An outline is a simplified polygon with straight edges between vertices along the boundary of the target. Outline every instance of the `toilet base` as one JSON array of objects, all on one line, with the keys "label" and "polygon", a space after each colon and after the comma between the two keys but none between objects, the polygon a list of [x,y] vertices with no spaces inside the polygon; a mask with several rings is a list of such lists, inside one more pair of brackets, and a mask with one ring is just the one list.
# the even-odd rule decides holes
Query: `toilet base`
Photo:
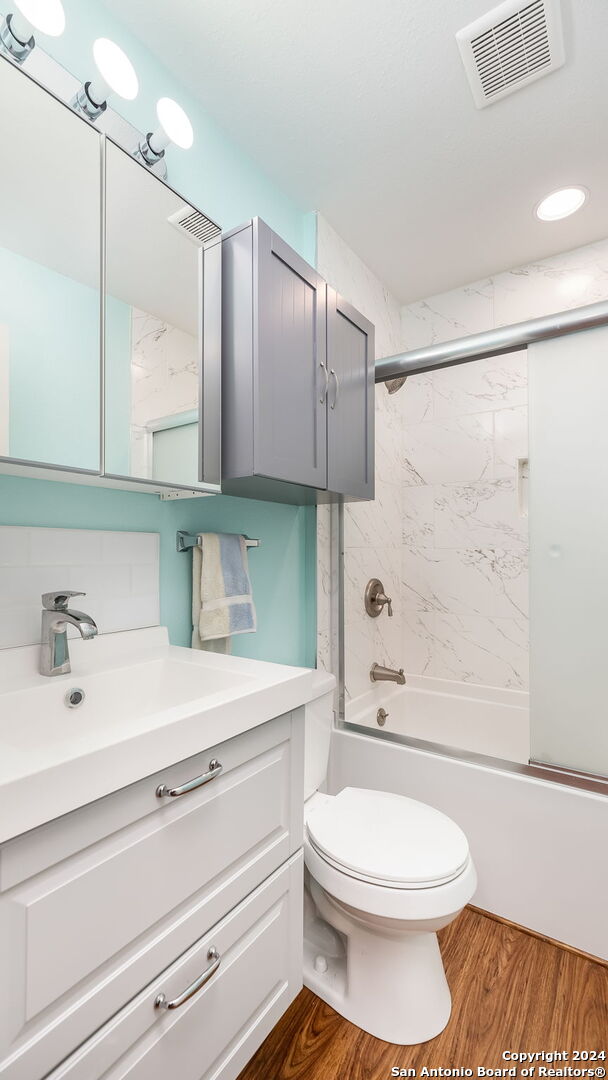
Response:
[{"label": "toilet base", "polygon": [[436,933],[431,929],[396,930],[392,920],[375,920],[369,928],[354,910],[332,898],[310,877],[308,883],[317,913],[340,934],[342,949],[333,948],[330,955],[324,955],[305,933],[304,952],[304,984],[345,1018],[376,1038],[399,1045],[415,1045],[436,1037],[447,1025],[451,1010],[451,997],[445,974]]}]

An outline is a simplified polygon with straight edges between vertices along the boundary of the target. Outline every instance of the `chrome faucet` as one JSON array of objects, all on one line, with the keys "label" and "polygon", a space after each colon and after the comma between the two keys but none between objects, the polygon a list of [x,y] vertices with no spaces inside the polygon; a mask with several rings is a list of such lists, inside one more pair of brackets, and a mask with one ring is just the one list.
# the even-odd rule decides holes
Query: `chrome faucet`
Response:
[{"label": "chrome faucet", "polygon": [[41,596],[43,605],[41,639],[40,673],[45,676],[55,676],[69,673],[71,669],[67,633],[68,624],[75,626],[85,640],[95,637],[98,632],[96,624],[90,616],[80,611],[68,609],[68,601],[73,597],[86,595],[84,592],[67,591],[46,593]]},{"label": "chrome faucet", "polygon": [[396,670],[374,663],[371,668],[370,673],[370,679],[372,682],[391,681],[403,686],[406,682],[403,668]]}]

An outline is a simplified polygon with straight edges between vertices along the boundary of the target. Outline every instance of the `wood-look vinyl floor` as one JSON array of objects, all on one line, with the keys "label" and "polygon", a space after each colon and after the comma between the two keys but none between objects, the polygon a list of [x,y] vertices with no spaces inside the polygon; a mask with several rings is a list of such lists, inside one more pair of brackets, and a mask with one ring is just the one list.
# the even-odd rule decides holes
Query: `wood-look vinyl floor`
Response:
[{"label": "wood-look vinyl floor", "polygon": [[[429,1067],[500,1068],[514,1063],[502,1061],[502,1051],[608,1050],[608,967],[466,908],[459,918],[439,935],[454,1005],[448,1026],[439,1037],[419,1046],[402,1048],[376,1039],[350,1024],[305,987],[242,1073],[239,1080],[387,1080],[393,1067],[419,1069]],[[553,1063],[550,1067],[591,1064],[571,1061]]]}]

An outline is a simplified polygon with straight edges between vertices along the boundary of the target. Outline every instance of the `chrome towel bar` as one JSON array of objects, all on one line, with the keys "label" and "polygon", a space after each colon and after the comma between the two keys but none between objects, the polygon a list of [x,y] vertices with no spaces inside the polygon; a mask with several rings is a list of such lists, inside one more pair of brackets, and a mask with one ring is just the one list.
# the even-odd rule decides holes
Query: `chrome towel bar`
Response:
[{"label": "chrome towel bar", "polygon": [[[179,552],[184,552],[196,546],[200,546],[200,536],[196,534],[190,534],[186,531],[178,530],[176,536],[176,550]],[[247,547],[256,548],[260,546],[260,539],[252,539],[245,536]]]}]

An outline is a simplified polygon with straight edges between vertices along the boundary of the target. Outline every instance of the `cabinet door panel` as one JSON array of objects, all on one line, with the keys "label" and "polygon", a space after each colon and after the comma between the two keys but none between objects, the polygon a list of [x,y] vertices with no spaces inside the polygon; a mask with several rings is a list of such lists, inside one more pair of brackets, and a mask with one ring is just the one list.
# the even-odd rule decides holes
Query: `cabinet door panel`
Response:
[{"label": "cabinet door panel", "polygon": [[101,243],[100,133],[40,87],[15,65],[0,56],[0,139],[3,150],[0,174],[0,457],[91,472],[100,471],[100,299]]},{"label": "cabinet door panel", "polygon": [[3,1080],[38,1080],[102,1024],[278,866],[301,844],[301,757],[302,727],[284,716],[216,747],[225,770],[213,782],[174,800],[160,801],[155,794],[157,783],[180,784],[207,768],[211,750],[168,769],[4,845],[0,854],[8,854],[2,880],[7,889],[0,897],[0,953],[3,957],[5,978],[0,991],[0,1075]]},{"label": "cabinet door panel", "polygon": [[320,276],[262,222],[257,222],[254,241],[257,245],[253,264],[257,266],[257,282],[254,275],[254,304],[258,311],[258,328],[254,369],[255,472],[260,475],[324,489],[327,485],[325,378],[326,344],[326,286]]},{"label": "cabinet door panel", "polygon": [[357,311],[332,290],[328,288],[327,355],[329,373],[328,410],[328,489],[333,492],[364,499],[374,499],[374,407],[375,395],[374,372],[374,327]]},{"label": "cabinet door panel", "polygon": [[[49,1080],[91,1080],[92,1076],[110,1080],[163,1080],[177,1076],[182,1080],[234,1080],[302,987],[302,855],[300,851],[167,969],[49,1076]],[[201,989],[173,1011],[161,1011],[153,1004],[160,993],[170,999],[180,995],[209,967],[209,947],[215,948],[222,958],[215,974]]]}]

